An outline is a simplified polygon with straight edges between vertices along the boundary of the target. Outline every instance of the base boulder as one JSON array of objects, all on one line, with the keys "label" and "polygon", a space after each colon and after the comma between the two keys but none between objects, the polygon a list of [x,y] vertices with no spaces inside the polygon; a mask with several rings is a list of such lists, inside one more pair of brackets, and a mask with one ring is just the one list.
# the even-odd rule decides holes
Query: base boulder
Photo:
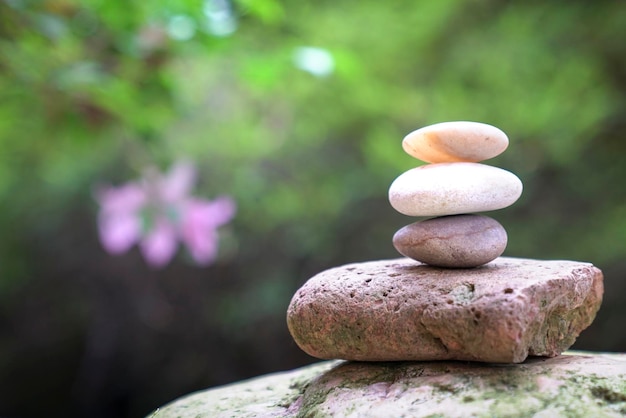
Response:
[{"label": "base boulder", "polygon": [[626,413],[626,355],[609,355],[577,352],[552,358],[532,358],[521,364],[494,365],[453,361],[373,363],[328,361],[287,372],[274,374],[189,395],[153,412],[149,418],[259,418],[314,417],[318,418],[431,417],[435,416],[456,417],[529,417],[542,418],[565,417],[623,417]]},{"label": "base boulder", "polygon": [[444,269],[421,264],[410,259],[397,259],[351,264],[324,271],[307,281],[295,294],[288,309],[287,324],[296,343],[308,354],[317,358],[365,361],[400,361],[465,360],[504,363],[520,363],[530,355],[554,357],[569,348],[582,330],[590,325],[600,307],[603,291],[603,277],[601,271],[589,263],[569,261],[547,261],[501,257],[483,266],[470,269]]}]

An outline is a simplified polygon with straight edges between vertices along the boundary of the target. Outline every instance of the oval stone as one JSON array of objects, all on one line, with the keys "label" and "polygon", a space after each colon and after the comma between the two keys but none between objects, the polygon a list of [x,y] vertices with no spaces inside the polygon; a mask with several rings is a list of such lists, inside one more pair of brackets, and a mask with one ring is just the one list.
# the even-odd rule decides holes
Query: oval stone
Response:
[{"label": "oval stone", "polygon": [[433,266],[451,268],[471,268],[485,264],[499,257],[505,250],[507,243],[507,233],[500,223],[490,217],[479,215],[453,215],[434,218],[410,224],[397,231],[393,238],[393,245],[402,255]]},{"label": "oval stone", "polygon": [[403,140],[402,145],[405,152],[416,158],[429,163],[452,162],[477,162],[492,158],[500,154],[508,147],[509,141],[507,135],[501,130],[493,126],[483,123],[463,121],[445,122],[424,127],[409,133]]},{"label": "oval stone", "polygon": [[521,180],[511,172],[498,168],[478,163],[462,162],[448,163],[428,164],[407,171],[394,180],[389,189],[389,200],[393,208],[403,214],[410,216],[436,216],[462,214],[495,210],[510,206],[520,197],[523,188]]}]

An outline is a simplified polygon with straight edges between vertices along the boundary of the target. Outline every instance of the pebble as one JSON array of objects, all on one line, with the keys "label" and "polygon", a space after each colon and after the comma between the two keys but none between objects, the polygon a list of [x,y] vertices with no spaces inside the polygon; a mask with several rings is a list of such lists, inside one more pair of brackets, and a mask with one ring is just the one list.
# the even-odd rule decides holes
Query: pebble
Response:
[{"label": "pebble", "polygon": [[449,268],[467,268],[476,267],[487,263],[499,257],[505,250],[507,243],[507,235],[505,229],[495,220],[489,217],[480,215],[454,215],[434,218],[410,224],[397,231],[393,238],[393,245],[401,254],[418,261],[434,266]]},{"label": "pebble", "polygon": [[504,363],[520,363],[530,356],[557,356],[572,345],[581,331],[590,325],[601,305],[603,288],[603,276],[601,271],[589,263],[558,260],[550,261],[500,257],[488,264],[474,269],[443,269],[417,263],[407,258],[349,264],[324,271],[309,279],[293,296],[287,311],[287,324],[290,332],[299,347],[311,356],[324,359],[340,359],[362,361],[418,361],[453,360]]},{"label": "pebble", "polygon": [[452,162],[477,162],[492,158],[500,154],[508,147],[509,141],[507,135],[498,128],[484,123],[461,121],[441,123],[424,127],[408,134],[403,140],[402,145],[405,152],[416,158],[429,163]]},{"label": "pebble", "polygon": [[437,216],[461,214],[489,211],[500,209],[510,206],[520,197],[523,187],[519,178],[511,172],[499,168],[478,163],[466,162],[428,164],[407,171],[394,180],[389,189],[389,200],[393,208],[403,214],[410,216]]}]

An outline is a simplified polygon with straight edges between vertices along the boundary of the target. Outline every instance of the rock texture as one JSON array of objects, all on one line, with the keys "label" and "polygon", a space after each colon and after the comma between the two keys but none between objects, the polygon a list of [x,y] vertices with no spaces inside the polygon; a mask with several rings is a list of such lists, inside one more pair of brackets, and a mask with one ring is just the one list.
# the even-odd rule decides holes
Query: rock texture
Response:
[{"label": "rock texture", "polygon": [[453,215],[428,219],[413,223],[402,228],[393,235],[393,244],[397,251],[403,255],[418,261],[434,266],[450,268],[464,268],[480,266],[489,262],[503,254],[507,244],[507,233],[500,223],[490,217],[479,215]]},{"label": "rock texture", "polygon": [[438,417],[525,417],[545,418],[566,417],[623,417],[626,413],[626,355],[614,355],[574,352],[551,359],[533,358],[520,365],[487,365],[479,363],[447,362],[409,362],[387,363],[325,362],[288,372],[270,375],[189,395],[153,412],[150,418],[249,418],[294,417],[309,418]]},{"label": "rock texture", "polygon": [[501,257],[488,264],[472,269],[442,269],[421,264],[409,259],[386,260],[352,264],[331,269],[314,276],[297,291],[288,308],[287,323],[294,340],[307,353],[317,358],[369,361],[423,360],[467,360],[504,363],[520,363],[528,356],[556,356],[571,346],[581,331],[591,324],[600,306],[603,292],[603,277],[601,271],[589,263],[566,261],[545,261]]}]

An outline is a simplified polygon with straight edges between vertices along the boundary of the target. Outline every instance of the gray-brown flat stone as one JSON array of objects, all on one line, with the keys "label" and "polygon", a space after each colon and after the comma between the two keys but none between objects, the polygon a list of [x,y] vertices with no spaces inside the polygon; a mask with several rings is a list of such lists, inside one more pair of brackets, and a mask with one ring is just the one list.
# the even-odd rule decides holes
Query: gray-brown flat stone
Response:
[{"label": "gray-brown flat stone", "polygon": [[263,418],[312,417],[320,418],[441,417],[524,417],[545,418],[586,417],[623,417],[626,411],[626,355],[573,352],[554,358],[532,358],[522,364],[508,365],[494,365],[448,361],[442,362],[397,362],[393,363],[323,362],[287,372],[277,373],[188,395],[153,412],[149,418]]},{"label": "gray-brown flat stone", "polygon": [[396,232],[393,237],[393,244],[397,251],[403,255],[413,259],[433,266],[451,268],[468,268],[475,267],[488,263],[503,254],[507,244],[507,233],[500,223],[494,219],[483,215],[466,214],[438,217],[424,220],[407,225]]},{"label": "gray-brown flat stone", "polygon": [[570,261],[547,261],[501,257],[483,266],[471,269],[443,269],[424,265],[407,258],[350,264],[325,271],[308,280],[295,294],[288,308],[287,323],[294,340],[308,354],[318,358],[368,361],[429,360],[466,360],[503,363],[520,363],[530,356],[556,356],[571,346],[581,331],[591,324],[600,306],[603,292],[603,277],[601,271],[589,263]]}]

